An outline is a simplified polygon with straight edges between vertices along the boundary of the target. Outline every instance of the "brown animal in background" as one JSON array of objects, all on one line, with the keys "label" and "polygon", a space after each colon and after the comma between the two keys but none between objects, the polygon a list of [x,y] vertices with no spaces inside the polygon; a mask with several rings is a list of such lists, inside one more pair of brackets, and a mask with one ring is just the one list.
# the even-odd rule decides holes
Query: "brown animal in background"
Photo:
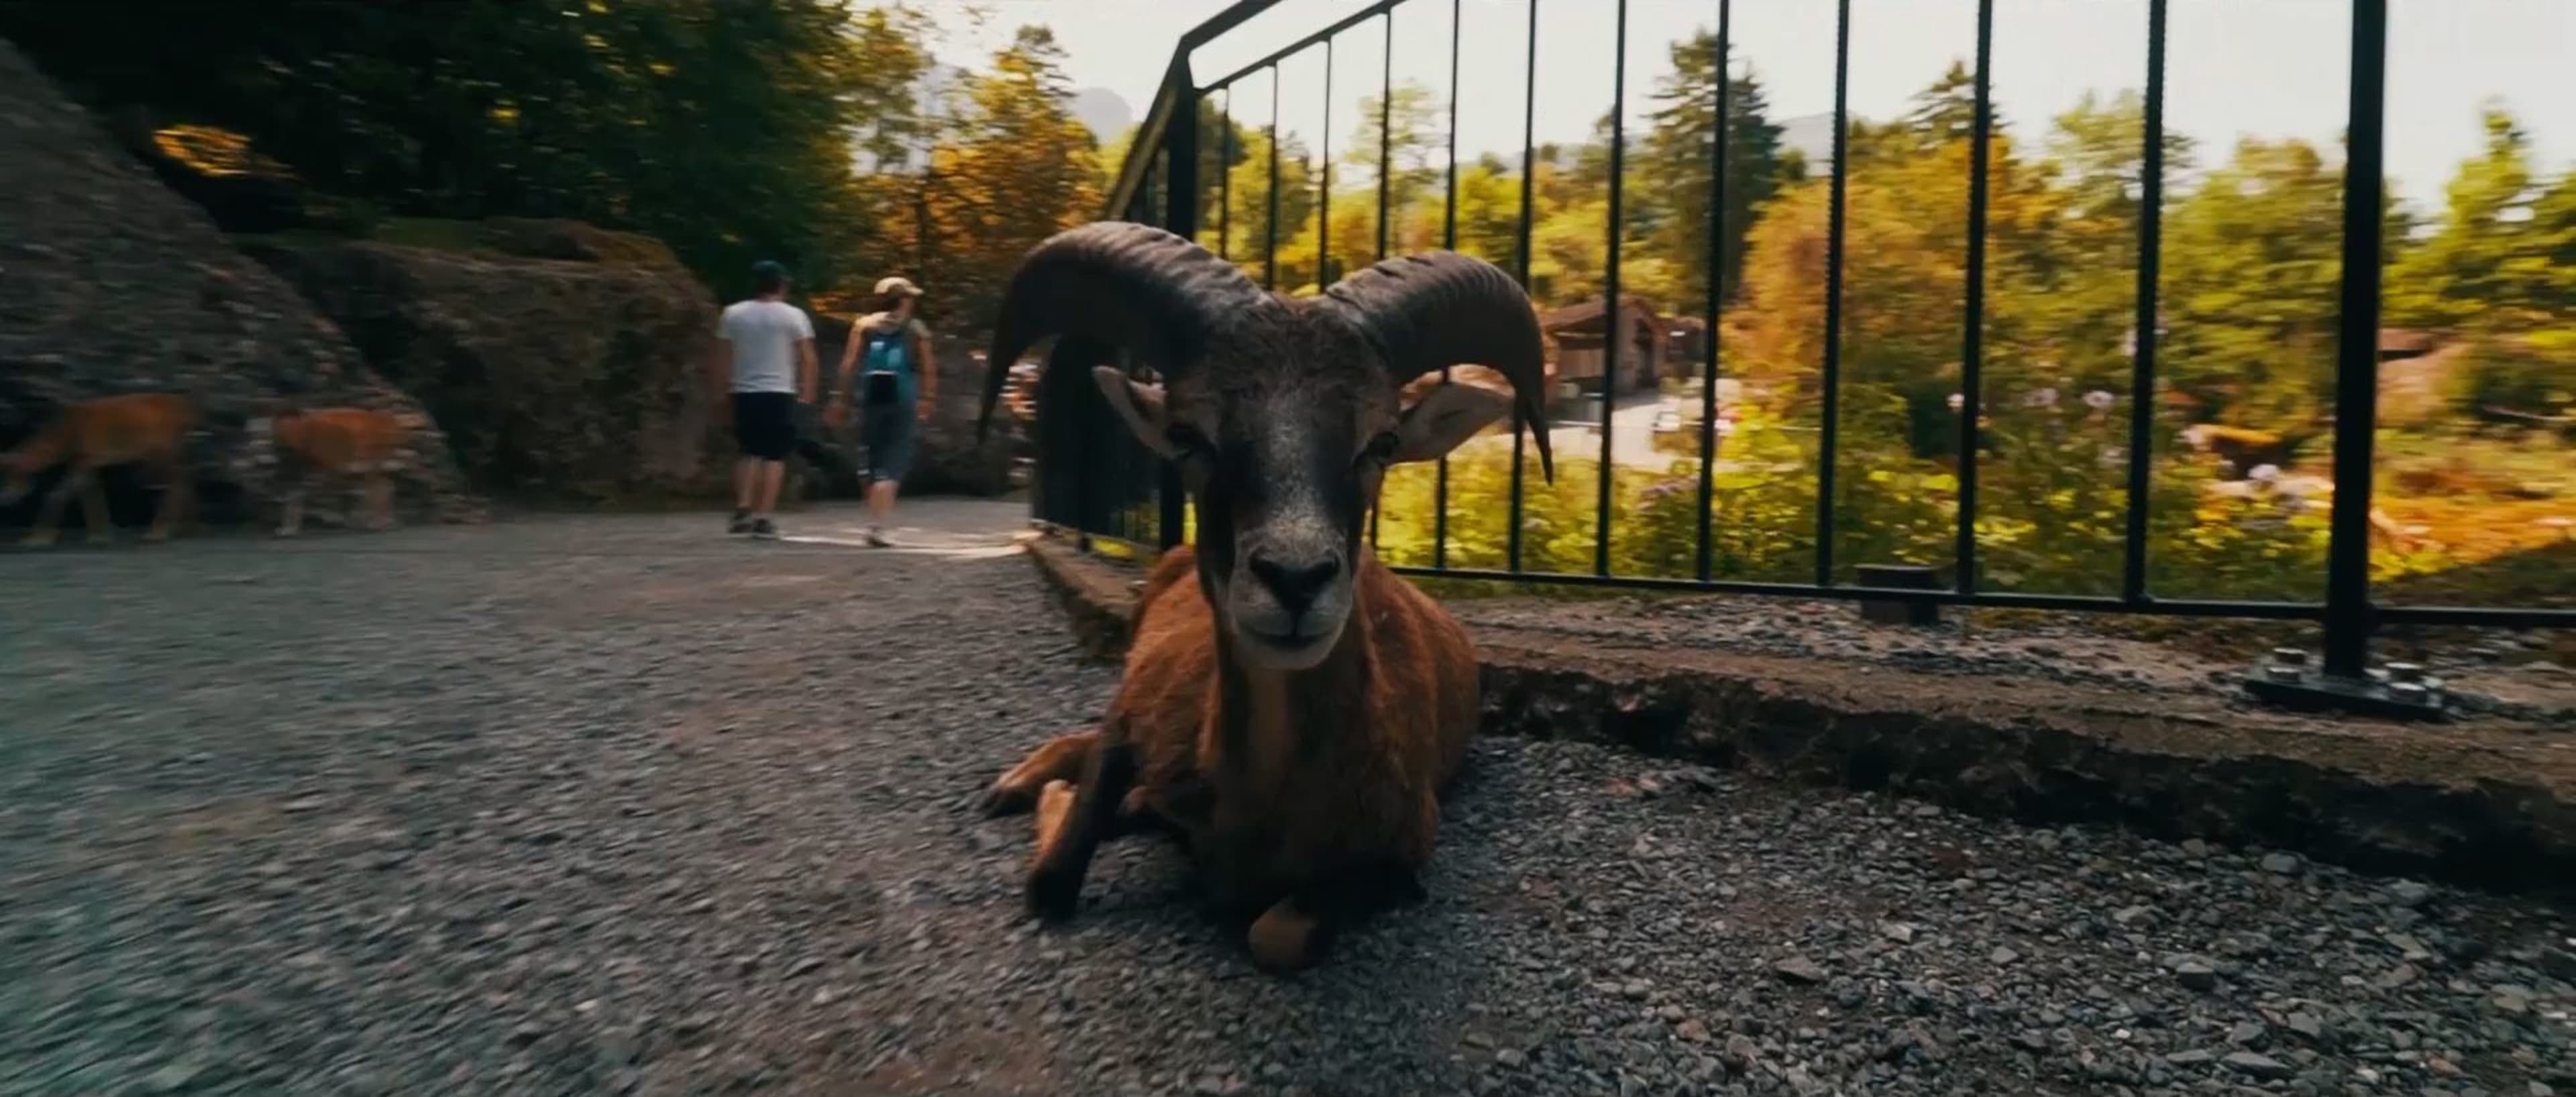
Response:
[{"label": "brown animal in background", "polygon": [[[1198,245],[1142,224],[1102,223],[1066,231],[1032,249],[1010,281],[987,370],[986,422],[1009,368],[1037,341],[1061,334],[1084,355],[1122,348],[1161,373],[1163,385],[1141,384],[1113,366],[1094,369],[1094,381],[1144,445],[1177,464],[1198,511],[1197,544],[1166,553],[1147,579],[1120,688],[1099,728],[1056,737],[995,783],[985,803],[996,814],[1036,808],[1040,826],[1027,897],[1041,917],[1069,916],[1099,841],[1151,825],[1177,831],[1218,906],[1250,920],[1247,940],[1256,963],[1277,972],[1313,963],[1335,933],[1379,909],[1416,899],[1439,819],[1438,798],[1460,767],[1480,712],[1477,659],[1464,631],[1438,604],[1390,572],[1359,541],[1390,463],[1434,460],[1511,410],[1515,394],[1548,462],[1541,388],[1543,347],[1532,305],[1515,281],[1489,263],[1448,252],[1390,260],[1354,274],[1312,299],[1275,298]],[[1500,374],[1513,396],[1462,376]],[[1459,377],[1420,387],[1420,377],[1454,368]]]},{"label": "brown animal in background", "polygon": [[304,495],[315,473],[357,478],[363,482],[369,512],[368,527],[379,531],[391,528],[394,487],[389,472],[409,432],[427,422],[417,415],[394,415],[350,406],[306,410],[288,409],[272,419],[281,475],[289,481],[278,536],[295,536],[302,528]]},{"label": "brown animal in background", "polygon": [[133,394],[92,399],[66,405],[52,422],[0,460],[6,474],[5,486],[0,486],[0,507],[14,504],[31,490],[35,474],[67,462],[70,471],[44,501],[35,527],[22,543],[32,546],[51,545],[57,538],[61,512],[73,493],[81,495],[87,539],[96,544],[114,540],[105,496],[97,475],[100,468],[125,464],[144,464],[166,488],[145,539],[158,542],[167,538],[190,504],[193,482],[187,451],[189,435],[198,418],[189,399],[173,394]]}]

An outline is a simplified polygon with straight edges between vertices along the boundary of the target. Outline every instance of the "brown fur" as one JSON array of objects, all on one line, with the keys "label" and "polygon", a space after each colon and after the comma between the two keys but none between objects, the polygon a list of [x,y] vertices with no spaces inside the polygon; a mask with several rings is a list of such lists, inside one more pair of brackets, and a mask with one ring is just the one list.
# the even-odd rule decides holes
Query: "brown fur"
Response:
[{"label": "brown fur", "polygon": [[23,543],[42,546],[55,542],[62,511],[72,494],[81,495],[88,540],[99,543],[113,541],[109,513],[96,470],[118,464],[145,464],[166,486],[146,540],[165,540],[190,505],[193,486],[187,451],[189,434],[198,419],[190,400],[174,394],[134,394],[99,398],[67,405],[47,427],[0,459],[7,477],[0,501],[14,501],[30,491],[35,474],[67,462],[71,470],[44,501],[37,524]]},{"label": "brown fur", "polygon": [[422,423],[416,416],[400,416],[358,408],[339,407],[287,412],[274,418],[274,428],[281,470],[290,480],[278,535],[291,536],[301,531],[304,494],[308,477],[316,473],[361,479],[369,508],[369,528],[381,530],[391,527],[393,492],[390,469],[410,430]]},{"label": "brown fur", "polygon": [[1413,875],[1428,861],[1438,821],[1438,798],[1462,762],[1480,707],[1476,657],[1463,629],[1438,605],[1363,551],[1354,612],[1332,654],[1310,671],[1252,675],[1227,658],[1216,617],[1197,580],[1197,554],[1184,546],[1164,555],[1146,580],[1121,684],[1100,730],[1058,736],[997,782],[990,801],[1001,812],[1034,806],[1051,781],[1080,781],[1086,793],[1106,753],[1131,752],[1136,798],[1119,793],[1115,811],[1098,811],[1102,834],[1083,837],[1084,809],[1076,803],[1043,828],[1032,880],[1033,898],[1051,873],[1073,872],[1074,888],[1091,842],[1137,826],[1144,815],[1178,830],[1215,902],[1239,915],[1258,914],[1248,938],[1258,962],[1277,971],[1310,963],[1335,929],[1413,891]]}]

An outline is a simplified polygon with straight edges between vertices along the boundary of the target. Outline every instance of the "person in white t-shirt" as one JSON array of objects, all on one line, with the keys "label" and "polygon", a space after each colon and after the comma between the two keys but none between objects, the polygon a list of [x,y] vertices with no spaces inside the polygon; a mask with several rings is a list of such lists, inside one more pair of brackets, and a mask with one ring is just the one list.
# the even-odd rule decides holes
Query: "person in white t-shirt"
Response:
[{"label": "person in white t-shirt", "polygon": [[754,297],[726,307],[716,329],[723,346],[710,363],[718,384],[728,385],[740,455],[735,471],[736,506],[727,531],[769,540],[779,536],[772,515],[784,477],[784,463],[798,439],[795,418],[798,401],[810,404],[816,399],[819,370],[812,323],[806,312],[784,301],[790,278],[782,265],[766,261],[754,265]]}]

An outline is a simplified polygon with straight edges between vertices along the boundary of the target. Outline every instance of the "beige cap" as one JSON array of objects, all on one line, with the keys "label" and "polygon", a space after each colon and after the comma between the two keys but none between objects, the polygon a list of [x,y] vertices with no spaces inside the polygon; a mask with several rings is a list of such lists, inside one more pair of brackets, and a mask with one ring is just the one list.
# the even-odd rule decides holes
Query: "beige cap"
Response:
[{"label": "beige cap", "polygon": [[900,276],[890,276],[877,281],[874,291],[877,295],[899,294],[910,297],[922,296],[923,291],[909,280]]}]

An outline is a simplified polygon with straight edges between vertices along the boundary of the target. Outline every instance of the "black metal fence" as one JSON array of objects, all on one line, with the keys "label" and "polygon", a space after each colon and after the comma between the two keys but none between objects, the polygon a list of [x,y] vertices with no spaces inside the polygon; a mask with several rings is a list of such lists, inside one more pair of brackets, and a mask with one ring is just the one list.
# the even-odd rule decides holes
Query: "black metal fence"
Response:
[{"label": "black metal fence", "polygon": [[[2323,601],[2244,601],[2159,597],[2148,585],[2147,557],[2164,171],[2166,0],[2148,0],[2145,27],[2104,27],[2105,35],[2136,33],[2146,64],[2136,269],[2135,335],[2124,460],[2127,508],[2118,594],[2095,596],[1979,589],[1978,430],[1985,328],[1994,1],[1976,0],[1974,100],[1960,389],[1954,581],[1946,590],[1902,590],[1837,583],[1835,486],[1840,404],[1851,16],[1849,0],[1838,0],[1835,13],[1834,128],[1826,256],[1813,580],[1805,583],[1737,581],[1713,575],[1710,522],[1717,381],[1723,372],[1719,279],[1712,273],[1702,311],[1696,574],[1686,577],[1613,574],[1611,559],[1613,417],[1603,415],[1593,565],[1588,575],[1523,570],[1523,441],[1515,438],[1505,567],[1493,570],[1448,567],[1449,466],[1439,467],[1432,565],[1397,570],[1459,578],[2089,611],[2305,620],[2324,624],[2326,672],[2361,679],[2373,630],[2389,623],[2576,626],[2576,609],[2379,605],[2370,591],[2369,548],[2381,289],[2386,0],[2353,0],[2346,168],[2343,172],[2340,306],[2333,434],[2333,502]],[[1192,80],[1188,57],[1277,1],[1244,0],[1182,36],[1163,85],[1123,167],[1104,214],[1198,235],[1202,189],[1214,185],[1219,219],[1232,216],[1227,187],[1233,150],[1219,150],[1217,180],[1200,179],[1201,101],[1223,91],[1226,141],[1236,132],[1235,84],[1266,73],[1272,93],[1250,120],[1268,128],[1270,182],[1263,270],[1266,285],[1278,281],[1278,68],[1308,50],[1323,50],[1328,119],[1335,38],[1375,20],[1385,22],[1387,65],[1376,90],[1381,112],[1392,104],[1393,11],[1408,4],[1449,7],[1450,130],[1441,239],[1454,247],[1458,231],[1456,116],[1461,0],[1381,0],[1204,85]],[[1036,517],[1058,526],[1147,548],[1181,542],[1186,502],[1175,478],[1136,444],[1082,375],[1107,353],[1102,347],[1058,347],[1041,384]],[[1628,0],[1528,0],[1527,53],[1518,60],[1524,89],[1516,274],[1529,285],[1540,5],[1576,2],[1616,20],[1615,47],[1601,62],[1613,71],[1603,298],[1618,316],[1628,49]],[[1728,140],[1711,139],[1710,218],[1723,208]],[[1607,338],[1604,351],[1604,408],[1615,395],[1622,338]],[[1709,0],[1721,59],[1727,55],[1733,0]],[[1381,148],[1378,253],[1386,251],[1385,164]],[[1730,84],[1721,62],[1715,118],[1726,125]]]}]

